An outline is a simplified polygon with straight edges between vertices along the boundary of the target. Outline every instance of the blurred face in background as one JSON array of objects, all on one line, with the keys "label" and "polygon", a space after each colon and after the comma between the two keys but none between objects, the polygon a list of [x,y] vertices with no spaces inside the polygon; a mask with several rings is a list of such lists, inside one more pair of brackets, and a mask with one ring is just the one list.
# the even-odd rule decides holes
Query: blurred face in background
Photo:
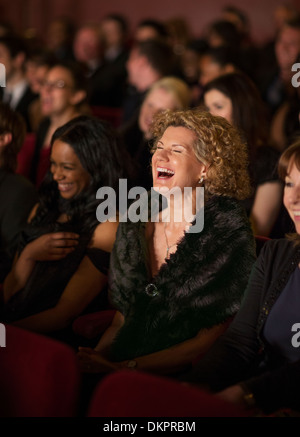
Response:
[{"label": "blurred face in background", "polygon": [[234,67],[230,64],[223,66],[217,62],[209,55],[202,55],[199,60],[199,82],[201,86],[205,86],[209,82],[214,79],[222,75],[227,73],[234,72]]},{"label": "blurred face in background", "polygon": [[233,124],[232,115],[233,110],[232,105],[231,99],[217,89],[213,89],[206,92],[204,96],[204,102],[207,109],[212,115],[216,116],[220,116],[226,119],[229,123]]},{"label": "blurred face in background", "polygon": [[101,25],[101,28],[105,45],[106,48],[115,47],[119,47],[123,45],[124,34],[123,33],[118,22],[116,20],[110,19],[104,19]]},{"label": "blurred face in background", "polygon": [[168,109],[178,109],[178,103],[176,100],[174,95],[163,88],[156,88],[148,93],[141,107],[139,118],[139,126],[144,135],[145,139],[151,139],[151,133],[150,129],[152,124],[153,118],[156,113]]},{"label": "blurred face in background", "polygon": [[102,49],[101,44],[100,33],[94,28],[86,27],[81,29],[76,33],[73,46],[74,54],[77,61],[84,63],[88,63],[92,61],[99,60],[101,56]]},{"label": "blurred face in background", "polygon": [[59,66],[50,69],[42,86],[40,95],[42,112],[46,116],[58,116],[64,114],[68,110],[75,107],[84,97],[84,92],[80,90],[76,90],[74,87],[74,83],[72,75],[67,69]]},{"label": "blurred face in background", "polygon": [[281,69],[291,69],[292,64],[295,62],[300,52],[300,29],[293,28],[286,25],[281,30],[278,37],[276,42],[275,49],[277,61]]}]

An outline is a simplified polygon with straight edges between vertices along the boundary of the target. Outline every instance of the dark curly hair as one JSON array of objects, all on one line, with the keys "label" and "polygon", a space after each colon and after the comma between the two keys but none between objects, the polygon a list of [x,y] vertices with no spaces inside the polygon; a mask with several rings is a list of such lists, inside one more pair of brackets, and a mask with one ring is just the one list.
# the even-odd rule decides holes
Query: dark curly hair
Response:
[{"label": "dark curly hair", "polygon": [[195,109],[184,111],[175,111],[167,110],[156,115],[153,123],[154,145],[153,150],[155,150],[157,143],[167,128],[171,126],[176,127],[184,127],[191,130],[195,133],[196,139],[193,146],[194,152],[198,160],[208,166],[207,175],[205,182],[205,190],[208,195],[217,195],[226,196],[241,200],[247,198],[251,193],[249,174],[247,169],[248,163],[248,158],[247,147],[242,141],[238,131],[227,122],[224,118],[213,116],[209,113]]},{"label": "dark curly hair", "polygon": [[109,186],[116,190],[117,188],[119,177],[123,177],[121,162],[119,154],[116,136],[110,124],[94,117],[86,116],[78,116],[56,130],[52,136],[51,145],[57,140],[67,143],[73,149],[80,161],[82,166],[90,174],[90,182],[87,188],[69,200],[61,199],[57,185],[53,178],[51,171],[49,170],[39,189],[40,199],[38,211],[32,222],[35,225],[43,223],[54,223],[62,213],[66,214],[70,222],[77,226],[80,226],[81,231],[88,231],[94,228],[98,223],[96,217],[96,209],[100,202],[96,198],[96,191],[103,186]]}]

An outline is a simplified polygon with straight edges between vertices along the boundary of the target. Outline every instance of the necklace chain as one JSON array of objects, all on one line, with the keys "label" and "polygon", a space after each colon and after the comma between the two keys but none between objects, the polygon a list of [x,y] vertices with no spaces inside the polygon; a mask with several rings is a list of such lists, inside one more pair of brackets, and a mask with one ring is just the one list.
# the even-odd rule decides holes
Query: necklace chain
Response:
[{"label": "necklace chain", "polygon": [[167,235],[166,232],[166,222],[164,225],[164,233],[167,247],[166,254],[165,258],[168,259],[169,259],[170,255],[169,252],[171,248],[177,245],[177,242],[169,246],[168,241]]}]

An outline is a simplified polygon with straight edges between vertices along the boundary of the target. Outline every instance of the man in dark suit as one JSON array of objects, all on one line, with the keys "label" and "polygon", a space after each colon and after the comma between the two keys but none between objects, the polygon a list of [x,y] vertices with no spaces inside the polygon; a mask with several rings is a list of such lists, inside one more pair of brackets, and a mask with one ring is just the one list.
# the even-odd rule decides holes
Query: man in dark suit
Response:
[{"label": "man in dark suit", "polygon": [[137,114],[147,92],[154,83],[163,77],[170,75],[178,76],[178,71],[173,52],[170,45],[160,40],[149,39],[144,41],[138,42],[131,49],[126,65],[128,76],[128,84],[122,106],[123,112],[123,122],[128,121]]},{"label": "man in dark suit", "polygon": [[103,39],[100,26],[87,24],[82,26],[76,33],[74,41],[74,54],[77,62],[83,64],[86,73],[88,88],[88,103],[92,106],[120,107],[123,99],[123,89],[125,84],[127,73],[125,65],[127,60],[127,51],[123,50],[114,51],[114,56],[107,58],[105,55],[106,44]]},{"label": "man in dark suit", "polygon": [[21,38],[14,36],[6,36],[0,38],[0,63],[5,66],[6,80],[6,86],[0,88],[0,101],[8,103],[11,108],[22,115],[26,123],[27,131],[32,132],[28,111],[30,103],[38,96],[32,92],[26,79],[24,66],[26,59],[26,48]]}]

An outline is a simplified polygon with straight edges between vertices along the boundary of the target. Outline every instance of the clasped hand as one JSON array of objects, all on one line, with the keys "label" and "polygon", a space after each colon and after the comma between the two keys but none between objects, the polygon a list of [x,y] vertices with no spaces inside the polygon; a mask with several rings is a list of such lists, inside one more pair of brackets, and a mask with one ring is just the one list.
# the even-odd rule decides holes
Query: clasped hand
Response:
[{"label": "clasped hand", "polygon": [[80,368],[81,371],[87,373],[106,373],[118,369],[118,365],[109,361],[102,357],[100,353],[91,348],[85,347],[80,347],[79,349],[78,356]]},{"label": "clasped hand", "polygon": [[52,233],[45,234],[41,236],[29,243],[26,247],[26,252],[28,257],[33,260],[38,261],[44,261],[59,260],[65,257],[75,249],[78,244],[79,235],[74,233],[68,232],[58,232]]}]

